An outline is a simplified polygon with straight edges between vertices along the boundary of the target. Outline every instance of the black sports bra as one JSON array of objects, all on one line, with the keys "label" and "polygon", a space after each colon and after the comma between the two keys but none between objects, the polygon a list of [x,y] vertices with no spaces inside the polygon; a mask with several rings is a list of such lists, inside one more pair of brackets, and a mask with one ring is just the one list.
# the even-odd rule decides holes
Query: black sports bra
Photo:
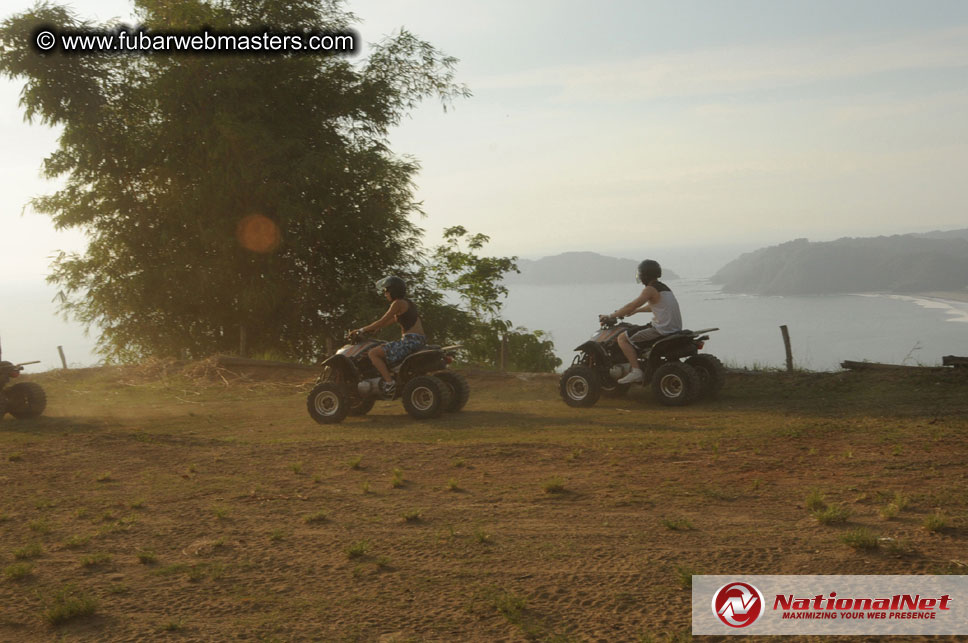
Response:
[{"label": "black sports bra", "polygon": [[403,299],[408,305],[408,309],[402,314],[397,316],[397,320],[401,327],[404,333],[416,323],[419,317],[416,305],[410,299]]}]

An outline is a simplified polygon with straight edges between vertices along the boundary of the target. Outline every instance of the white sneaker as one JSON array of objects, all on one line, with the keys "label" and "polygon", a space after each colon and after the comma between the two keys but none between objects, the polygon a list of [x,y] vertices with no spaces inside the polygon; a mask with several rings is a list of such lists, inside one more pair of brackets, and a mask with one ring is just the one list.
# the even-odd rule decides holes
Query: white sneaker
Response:
[{"label": "white sneaker", "polygon": [[642,370],[637,368],[631,370],[630,373],[623,377],[617,381],[620,384],[638,383],[644,381],[644,374]]}]

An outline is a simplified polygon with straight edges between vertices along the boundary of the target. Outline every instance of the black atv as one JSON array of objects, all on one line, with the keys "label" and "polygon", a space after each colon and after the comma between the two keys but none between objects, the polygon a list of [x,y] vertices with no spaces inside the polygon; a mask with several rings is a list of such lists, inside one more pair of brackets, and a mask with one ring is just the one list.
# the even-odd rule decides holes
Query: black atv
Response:
[{"label": "black atv", "polygon": [[6,361],[0,361],[0,420],[7,412],[18,419],[34,418],[42,414],[45,409],[47,400],[44,389],[38,384],[34,382],[19,382],[7,388],[8,381],[19,377],[25,365],[40,363],[36,361],[16,364]]},{"label": "black atv", "polygon": [[[320,424],[340,423],[347,415],[364,415],[372,409],[376,400],[385,399],[379,385],[382,379],[367,355],[368,351],[386,342],[355,332],[347,335],[348,343],[323,362],[323,370],[307,399],[307,406],[310,416]],[[443,412],[459,412],[468,401],[470,390],[466,379],[458,373],[446,370],[460,346],[428,346],[409,355],[399,364],[390,369],[396,383],[395,393],[391,399],[402,398],[404,408],[415,419],[435,418]]]},{"label": "black atv", "polygon": [[[650,383],[654,394],[661,403],[672,406],[681,406],[689,404],[704,396],[713,397],[722,389],[725,379],[725,370],[719,359],[709,354],[699,354],[709,336],[704,334],[720,329],[710,328],[697,331],[685,330],[659,338],[638,348],[639,365],[645,375],[643,384]],[[567,404],[574,407],[587,407],[595,404],[602,393],[616,395],[625,394],[631,384],[621,384],[617,381],[629,373],[631,368],[618,344],[618,337],[626,331],[631,335],[645,327],[637,326],[607,317],[601,320],[601,328],[586,342],[576,348],[579,353],[560,379],[560,394]]]}]

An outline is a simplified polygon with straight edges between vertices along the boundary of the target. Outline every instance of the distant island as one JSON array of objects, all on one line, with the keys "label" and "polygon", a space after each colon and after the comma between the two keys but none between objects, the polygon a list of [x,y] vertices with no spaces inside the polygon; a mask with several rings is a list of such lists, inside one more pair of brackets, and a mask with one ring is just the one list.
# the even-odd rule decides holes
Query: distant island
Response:
[{"label": "distant island", "polygon": [[865,292],[918,293],[933,291],[968,293],[968,233],[968,228],[962,230],[864,238],[843,238],[828,242],[811,242],[806,239],[800,239],[746,253],[720,269],[711,279],[714,283],[723,284],[723,292],[765,295],[802,295]]},{"label": "distant island", "polygon": [[[511,273],[505,277],[505,282],[509,284],[552,285],[612,283],[634,283],[637,268],[639,261],[606,256],[593,252],[567,252],[534,260],[518,259],[517,264],[521,274]],[[677,279],[678,275],[664,267],[662,279]]]}]

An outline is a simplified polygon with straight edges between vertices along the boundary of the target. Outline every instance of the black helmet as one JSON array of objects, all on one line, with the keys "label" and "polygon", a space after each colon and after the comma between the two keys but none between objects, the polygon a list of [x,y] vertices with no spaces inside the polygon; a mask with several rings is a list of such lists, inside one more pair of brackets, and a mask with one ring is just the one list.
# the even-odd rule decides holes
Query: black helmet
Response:
[{"label": "black helmet", "polygon": [[659,263],[650,259],[640,262],[637,269],[637,281],[645,285],[649,284],[652,281],[661,277],[662,273],[661,267]]},{"label": "black helmet", "polygon": [[400,299],[405,297],[406,293],[406,283],[402,278],[395,276],[388,276],[376,282],[377,289],[381,293],[388,290],[393,299]]}]

